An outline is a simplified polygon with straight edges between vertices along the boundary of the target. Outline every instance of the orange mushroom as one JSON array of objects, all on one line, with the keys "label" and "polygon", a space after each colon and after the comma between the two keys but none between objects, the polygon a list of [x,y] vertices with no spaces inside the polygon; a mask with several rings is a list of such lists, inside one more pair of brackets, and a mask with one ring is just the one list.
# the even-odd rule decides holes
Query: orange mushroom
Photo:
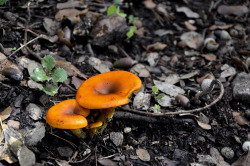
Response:
[{"label": "orange mushroom", "polygon": [[[86,118],[89,114],[90,110],[80,106],[76,100],[74,99],[70,99],[61,102],[55,105],[49,109],[46,116],[46,120],[49,125],[56,128],[63,129],[69,129],[77,136],[81,138],[85,138],[86,134],[80,129],[88,126],[88,122]],[[95,126],[97,125],[91,124],[91,126]],[[99,125],[100,127],[100,124],[96,124]]]},{"label": "orange mushroom", "polygon": [[[116,107],[129,103],[129,97],[132,93],[132,92],[140,89],[142,85],[140,78],[134,74],[126,71],[114,71],[110,72],[104,73],[91,77],[84,82],[82,84],[79,88],[76,95],[76,99],[79,104],[83,107],[90,109],[102,109],[102,113],[97,120],[103,122],[103,125],[100,131],[101,133],[106,127],[108,122],[111,120]],[[94,133],[95,135],[95,130]]]}]

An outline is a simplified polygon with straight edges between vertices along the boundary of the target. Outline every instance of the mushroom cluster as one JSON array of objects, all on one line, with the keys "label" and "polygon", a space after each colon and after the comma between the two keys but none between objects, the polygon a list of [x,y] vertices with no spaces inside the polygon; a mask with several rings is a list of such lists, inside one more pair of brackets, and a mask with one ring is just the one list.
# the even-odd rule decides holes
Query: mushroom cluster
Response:
[{"label": "mushroom cluster", "polygon": [[[76,99],[70,99],[62,102],[50,108],[46,116],[47,123],[53,127],[63,129],[70,129],[76,135],[81,138],[86,138],[86,132],[82,132],[82,128],[87,128],[89,136],[94,136],[94,135],[102,132],[106,128],[107,124],[112,118],[116,107],[129,103],[129,98],[131,94],[135,91],[140,89],[142,85],[140,78],[134,74],[126,71],[113,71],[111,72],[103,73],[92,77],[83,82],[79,88],[76,94]],[[100,115],[96,115],[97,110],[100,111]]]}]

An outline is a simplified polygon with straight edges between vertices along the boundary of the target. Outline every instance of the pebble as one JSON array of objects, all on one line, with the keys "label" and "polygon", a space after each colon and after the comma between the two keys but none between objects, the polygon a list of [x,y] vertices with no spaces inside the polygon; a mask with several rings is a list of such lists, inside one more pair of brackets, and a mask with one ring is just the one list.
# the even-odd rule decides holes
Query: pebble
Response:
[{"label": "pebble", "polygon": [[23,100],[24,98],[24,97],[21,93],[20,95],[16,97],[14,104],[15,107],[20,108]]},{"label": "pebble", "polygon": [[45,135],[45,128],[44,124],[40,122],[36,122],[35,124],[35,128],[32,128],[34,129],[27,131],[29,132],[25,135],[26,141],[26,143],[30,145],[35,145],[42,140],[42,139]]},{"label": "pebble", "polygon": [[240,100],[246,102],[246,103],[250,103],[250,74],[248,73],[246,73],[242,72],[244,73],[239,73],[234,80],[232,85],[233,87],[233,95],[236,100]]},{"label": "pebble", "polygon": [[124,133],[128,133],[131,132],[132,128],[131,130],[131,127],[125,127],[124,129]]},{"label": "pebble", "polygon": [[101,73],[109,72],[110,70],[104,62],[103,62],[99,59],[94,57],[90,57],[88,61],[89,64],[94,68]]},{"label": "pebble", "polygon": [[157,61],[159,58],[159,54],[154,52],[150,53],[147,55],[147,61],[151,67],[152,67],[156,66],[157,62]]},{"label": "pebble", "polygon": [[70,147],[66,146],[64,147],[58,147],[57,150],[59,154],[63,157],[68,157],[68,158],[72,156],[73,155],[73,151]]},{"label": "pebble", "polygon": [[158,104],[164,107],[168,107],[172,106],[172,97],[171,99],[168,95],[164,95],[161,99],[157,100]]},{"label": "pebble", "polygon": [[137,64],[131,68],[131,72],[133,73],[137,73],[139,77],[149,77],[150,75],[150,73],[149,72],[143,64]]},{"label": "pebble", "polygon": [[17,153],[18,158],[20,166],[34,166],[36,161],[35,154],[25,146],[24,146],[20,148]]},{"label": "pebble", "polygon": [[42,90],[43,87],[42,84],[36,82],[32,80],[29,80],[27,83],[29,88],[38,90]]},{"label": "pebble", "polygon": [[121,132],[111,132],[110,135],[110,140],[117,146],[118,146],[122,145],[124,136],[123,135]]},{"label": "pebble", "polygon": [[31,103],[26,107],[26,111],[29,112],[29,116],[34,120],[37,120],[41,118],[42,114],[42,112],[40,108],[36,105],[32,103]]},{"label": "pebble", "polygon": [[245,141],[242,146],[243,151],[247,152],[250,151],[250,141]]},{"label": "pebble", "polygon": [[18,121],[12,120],[8,120],[7,124],[8,126],[13,128],[14,129],[18,130],[20,126],[20,122]]},{"label": "pebble", "polygon": [[147,110],[149,108],[150,104],[151,94],[142,92],[139,92],[135,97],[133,103],[134,108],[136,109]]},{"label": "pebble", "polygon": [[228,159],[232,159],[234,156],[234,151],[229,147],[225,147],[221,149],[221,153],[224,157]]}]

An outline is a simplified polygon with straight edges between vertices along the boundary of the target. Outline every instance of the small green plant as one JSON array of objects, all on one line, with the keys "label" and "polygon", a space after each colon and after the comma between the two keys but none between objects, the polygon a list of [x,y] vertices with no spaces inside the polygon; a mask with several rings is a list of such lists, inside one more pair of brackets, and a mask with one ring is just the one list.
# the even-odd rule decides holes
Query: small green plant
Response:
[{"label": "small green plant", "polygon": [[[115,13],[120,16],[126,18],[127,16],[127,14],[125,13],[120,13],[120,8],[118,5],[117,7],[115,6],[121,2],[118,0],[114,0],[113,5],[109,6],[107,13],[107,16],[109,16]],[[129,30],[126,34],[127,38],[127,40],[131,38],[132,36],[133,38],[134,33],[137,29],[137,27],[135,26],[129,26]],[[128,22],[130,25],[134,23],[133,22],[139,19],[138,17],[134,17],[133,15],[129,15],[128,18]]]},{"label": "small green plant", "polygon": [[[157,86],[152,86],[152,94],[155,99],[156,100],[160,100],[163,96],[164,98],[164,93],[159,93],[159,90]],[[158,111],[160,110],[160,105],[156,104],[155,103],[154,108],[157,112]]]},{"label": "small green plant", "polygon": [[4,5],[8,0],[0,0],[0,5]]},{"label": "small green plant", "polygon": [[160,110],[160,105],[156,104],[155,103],[154,108],[157,112],[158,111]]},{"label": "small green plant", "polygon": [[112,5],[108,8],[107,15],[108,16],[112,15],[114,13],[118,14],[120,16],[125,18],[125,17],[128,15],[124,13],[120,13],[120,7],[119,6],[117,7],[114,5],[116,4]]},{"label": "small green plant", "polygon": [[58,82],[64,82],[67,78],[68,76],[66,71],[62,68],[55,68],[55,61],[53,57],[49,55],[46,55],[42,60],[42,67],[39,67],[35,69],[34,70],[30,75],[33,80],[37,82],[45,82],[45,84],[42,89],[45,93],[51,96],[53,96],[57,93],[58,89]]},{"label": "small green plant", "polygon": [[15,50],[18,48],[14,47],[10,49],[13,51],[17,51]]}]

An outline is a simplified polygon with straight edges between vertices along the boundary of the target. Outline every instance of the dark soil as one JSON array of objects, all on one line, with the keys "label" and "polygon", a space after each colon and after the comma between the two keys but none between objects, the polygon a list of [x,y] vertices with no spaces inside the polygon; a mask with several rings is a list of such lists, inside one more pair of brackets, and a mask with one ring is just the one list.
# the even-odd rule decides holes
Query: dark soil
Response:
[{"label": "dark soil", "polygon": [[[220,151],[223,147],[230,147],[236,152],[232,159],[224,158],[226,162],[232,164],[241,156],[245,154],[242,149],[242,142],[249,139],[249,125],[238,125],[231,113],[235,111],[243,114],[249,110],[249,104],[234,100],[230,80],[223,83],[225,90],[224,96],[216,105],[201,112],[209,119],[211,130],[202,129],[191,116],[178,116],[156,117],[158,121],[150,123],[142,119],[119,118],[115,116],[103,133],[91,139],[80,140],[69,131],[51,128],[47,123],[45,137],[36,146],[27,146],[35,153],[37,165],[56,165],[56,159],[69,161],[70,157],[62,157],[58,151],[58,147],[69,147],[74,153],[79,152],[74,161],[86,160],[78,163],[70,162],[69,165],[100,165],[97,160],[106,156],[110,161],[114,161],[114,156],[125,156],[123,160],[118,161],[120,165],[152,165],[187,165],[198,162],[197,154],[209,155],[212,146]],[[152,52],[145,47],[156,42],[168,44],[166,48],[158,52],[161,57],[166,56],[171,58],[177,54],[178,60],[173,63],[160,60],[156,68],[163,66],[182,75],[197,70],[201,72],[194,77],[200,78],[208,73],[213,73],[215,77],[219,78],[221,71],[219,67],[226,64],[236,67],[237,72],[245,71],[242,67],[238,67],[231,61],[231,56],[236,56],[243,61],[249,56],[249,52],[245,54],[239,54],[240,50],[245,50],[249,47],[248,42],[243,41],[244,34],[239,34],[232,43],[233,51],[213,52],[218,58],[214,61],[208,61],[200,56],[193,61],[190,56],[185,56],[184,51],[189,50],[188,46],[184,48],[177,46],[181,34],[188,31],[182,23],[190,19],[183,13],[177,13],[175,5],[188,7],[200,15],[202,23],[196,24],[197,28],[195,31],[206,36],[211,32],[208,28],[216,23],[221,22],[228,24],[239,24],[247,31],[249,24],[246,18],[241,23],[232,16],[225,17],[217,13],[216,8],[209,11],[212,1],[174,1],[154,0],[154,4],[163,4],[167,6],[169,17],[159,14],[162,19],[162,26],[152,10],[146,8],[142,1],[125,0],[121,6],[123,12],[140,18],[142,22],[142,27],[146,30],[143,36],[134,35],[128,42],[123,39],[114,41],[110,44],[117,44],[133,59],[140,63],[148,65],[143,57],[145,53]],[[57,10],[56,5],[65,1],[13,1],[9,0],[6,4],[0,7],[0,42],[4,48],[19,48],[25,39],[25,30],[19,23],[38,34],[44,34],[49,36],[42,23],[45,17],[54,19]],[[20,82],[7,79],[2,81],[0,85],[0,112],[9,106],[14,107],[18,97],[22,97],[20,105],[9,118],[20,122],[20,130],[34,127],[34,122],[25,110],[29,103],[33,103],[44,109],[43,118],[46,114],[47,110],[57,102],[75,97],[75,91],[59,91],[59,93],[52,97],[46,95],[44,104],[39,100],[44,93],[21,85]],[[76,60],[83,55],[88,59],[91,55],[86,45],[92,41],[88,35],[82,38],[73,36],[71,40],[73,47],[69,55],[59,57],[63,43],[51,43],[43,39],[36,40],[27,46],[36,53],[48,50],[55,53],[55,58],[62,58],[76,66],[88,78],[100,73],[86,62],[84,65]],[[124,57],[123,53],[115,53],[106,46],[102,47],[92,44],[92,49],[96,57],[102,60],[113,62],[117,59]],[[123,132],[125,127],[129,127],[133,130],[128,133],[123,133],[124,139],[122,145],[116,147],[109,138],[110,132]],[[180,82],[176,84],[186,90],[190,89],[190,96],[194,96],[198,89],[198,82],[186,79],[183,87]],[[147,78],[141,78],[147,92],[151,91],[152,79],[159,79],[163,73],[153,73]],[[98,1],[84,1],[85,7],[94,12],[99,12],[100,6],[105,6],[104,2]],[[150,161],[143,161],[136,157],[136,152],[138,148],[146,149],[150,155]],[[24,51],[19,51],[8,59],[15,63],[16,58],[24,56],[37,61],[35,57]],[[220,1],[219,5],[243,5],[250,6],[244,1],[238,1],[227,0]],[[218,93],[218,87],[215,92],[207,103],[204,99],[199,106],[192,102],[190,109],[198,108],[210,103]],[[158,29],[172,30],[173,34],[159,37],[152,32]],[[23,80],[30,80],[29,72],[25,68],[22,72],[24,76]],[[30,10],[31,16],[28,22],[27,7],[20,7],[30,2]],[[16,21],[6,17],[7,11],[16,16]],[[36,36],[28,32],[26,42],[35,38]],[[178,106],[169,109],[174,111],[183,108]],[[219,41],[221,48],[227,44],[223,41]],[[199,49],[199,53],[209,53],[204,49]],[[90,149],[91,153],[84,155],[86,149]],[[105,1],[106,5],[111,5],[112,1]],[[182,26],[182,30],[178,30],[176,25]],[[132,102],[135,95],[133,94],[130,98]],[[106,11],[99,17],[105,17]],[[9,165],[4,161],[0,162],[4,165]],[[45,117],[40,122],[46,123]],[[241,143],[236,141],[236,137],[240,139]],[[75,45],[81,46],[76,50]],[[61,22],[61,26],[68,23]],[[117,111],[122,111],[118,106]],[[133,107],[131,102],[128,106]],[[153,106],[155,101],[151,100]],[[18,162],[12,165],[19,165]],[[77,146],[72,146],[70,142]]]}]

